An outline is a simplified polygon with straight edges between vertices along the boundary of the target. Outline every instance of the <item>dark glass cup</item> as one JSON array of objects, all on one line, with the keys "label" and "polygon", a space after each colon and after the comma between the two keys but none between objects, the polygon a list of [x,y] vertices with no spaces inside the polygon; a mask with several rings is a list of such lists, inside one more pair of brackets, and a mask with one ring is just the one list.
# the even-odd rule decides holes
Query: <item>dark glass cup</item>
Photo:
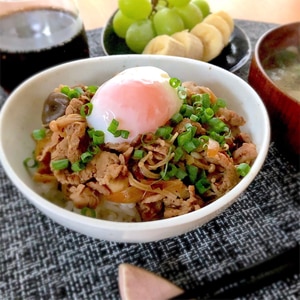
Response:
[{"label": "dark glass cup", "polygon": [[0,0],[0,85],[9,93],[25,80],[34,74],[50,67],[66,62],[89,57],[89,49],[85,29],[79,14],[78,9],[74,1],[70,0]]}]

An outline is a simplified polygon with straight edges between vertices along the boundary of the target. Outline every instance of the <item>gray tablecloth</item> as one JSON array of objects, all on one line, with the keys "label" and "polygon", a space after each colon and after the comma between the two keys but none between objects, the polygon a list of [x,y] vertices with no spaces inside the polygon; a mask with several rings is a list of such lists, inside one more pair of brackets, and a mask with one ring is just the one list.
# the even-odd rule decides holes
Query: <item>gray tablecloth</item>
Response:
[{"label": "gray tablecloth", "polygon": [[[11,183],[0,166],[0,299],[119,299],[117,266],[124,262],[143,267],[164,277],[185,288],[194,287],[199,281],[210,281],[221,276],[265,259],[300,242],[299,229],[299,172],[294,164],[289,161],[273,142],[262,170],[256,179],[238,201],[217,218],[200,228],[178,237],[156,242],[141,244],[129,244],[110,242],[90,238],[69,230],[55,223],[32,206]],[[297,299],[300,291],[299,276],[282,279],[240,299]],[[250,39],[253,47],[258,37],[275,25],[264,23],[236,20],[237,24],[246,32]],[[92,56],[103,55],[100,41],[101,29],[88,32]],[[247,81],[249,62],[235,73]],[[4,103],[6,96],[1,89],[0,96],[0,106]]]}]

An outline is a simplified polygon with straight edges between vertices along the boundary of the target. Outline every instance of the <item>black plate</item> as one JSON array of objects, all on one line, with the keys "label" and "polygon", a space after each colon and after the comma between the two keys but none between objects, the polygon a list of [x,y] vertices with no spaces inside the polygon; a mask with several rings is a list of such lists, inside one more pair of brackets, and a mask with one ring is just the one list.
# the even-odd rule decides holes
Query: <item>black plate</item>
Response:
[{"label": "black plate", "polygon": [[[229,44],[224,48],[220,55],[213,59],[209,63],[216,65],[232,72],[233,72],[239,69],[247,62],[251,55],[251,46],[250,41],[248,37],[242,29],[235,25],[234,30],[231,36]],[[127,46],[124,39],[118,37],[115,33],[113,29],[112,22],[114,14],[112,15],[108,21],[102,32],[102,46],[105,54],[108,55],[131,54],[135,54],[135,52],[131,51]]]}]

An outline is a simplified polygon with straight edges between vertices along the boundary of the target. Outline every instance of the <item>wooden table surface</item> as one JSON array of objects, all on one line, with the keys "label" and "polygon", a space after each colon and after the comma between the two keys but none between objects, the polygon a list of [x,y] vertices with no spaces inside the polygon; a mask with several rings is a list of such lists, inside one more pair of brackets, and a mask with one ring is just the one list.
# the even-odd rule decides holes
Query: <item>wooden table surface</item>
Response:
[{"label": "wooden table surface", "polygon": [[[212,11],[224,10],[230,14],[233,18],[240,19],[266,22],[282,24],[291,22],[300,21],[300,0],[207,0],[210,5]],[[86,29],[92,29],[104,26],[108,19],[118,6],[118,0],[77,0],[81,16],[83,18]]]}]

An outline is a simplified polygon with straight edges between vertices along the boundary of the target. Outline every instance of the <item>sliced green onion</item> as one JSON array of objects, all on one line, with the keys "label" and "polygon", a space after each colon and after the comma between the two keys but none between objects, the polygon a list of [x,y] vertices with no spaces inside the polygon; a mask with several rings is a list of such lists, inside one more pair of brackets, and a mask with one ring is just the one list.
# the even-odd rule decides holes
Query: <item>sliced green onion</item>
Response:
[{"label": "sliced green onion", "polygon": [[120,137],[122,132],[121,130],[117,130],[113,133],[114,137]]},{"label": "sliced green onion", "polygon": [[187,93],[186,88],[185,88],[181,86],[179,86],[177,90],[177,94],[178,96],[181,100],[185,100],[187,97]]},{"label": "sliced green onion", "polygon": [[219,108],[223,108],[226,107],[226,103],[225,100],[224,100],[220,98],[218,98],[216,102],[213,106],[213,110],[216,112]]},{"label": "sliced green onion", "polygon": [[175,154],[173,160],[174,158],[174,162],[177,162],[183,157],[184,153],[183,149],[181,147],[177,147],[174,152]]},{"label": "sliced green onion", "polygon": [[174,129],[170,126],[163,126],[161,127],[160,127],[156,130],[155,135],[159,137],[162,137],[164,139],[169,139],[173,130]]},{"label": "sliced green onion", "polygon": [[69,92],[70,92],[70,88],[67,86],[63,86],[60,91],[62,93],[68,96]]},{"label": "sliced green onion", "polygon": [[177,114],[176,112],[176,114],[172,116],[171,121],[175,123],[176,124],[180,123],[183,119],[183,118],[182,114],[178,112]]},{"label": "sliced green onion", "polygon": [[214,131],[218,133],[225,132],[227,132],[229,129],[225,123],[221,120],[218,118],[215,117],[210,119],[209,118],[208,122],[207,122],[210,128],[210,130]]},{"label": "sliced green onion", "polygon": [[84,117],[89,116],[92,112],[93,108],[93,104],[89,102],[90,103],[87,103],[81,106],[80,113],[81,116]]},{"label": "sliced green onion", "polygon": [[204,116],[205,116],[206,120],[210,120],[214,115],[214,111],[213,109],[209,107],[210,108],[206,108],[203,112]]},{"label": "sliced green onion", "polygon": [[209,137],[205,135],[203,135],[198,138],[198,139],[200,143],[199,146],[201,146],[203,149],[208,147]]},{"label": "sliced green onion", "polygon": [[202,101],[202,105],[205,109],[206,108],[210,107],[211,103],[210,101],[210,97],[209,94],[205,93],[206,94],[201,94]]},{"label": "sliced green onion", "polygon": [[27,168],[34,168],[38,166],[38,164],[37,160],[36,160],[33,158],[31,157],[26,158],[23,162],[23,165]]},{"label": "sliced green onion", "polygon": [[181,180],[182,180],[188,175],[186,171],[180,168],[177,168],[176,177]]},{"label": "sliced green onion", "polygon": [[140,149],[135,149],[135,150],[132,157],[133,157],[133,159],[139,160],[143,158],[145,154],[145,151]]},{"label": "sliced green onion", "polygon": [[190,116],[190,120],[195,121],[195,122],[199,120],[197,119],[199,119],[197,115],[193,114]]},{"label": "sliced green onion", "polygon": [[192,131],[186,131],[182,133],[177,137],[178,146],[182,146],[189,142],[193,137]]},{"label": "sliced green onion", "polygon": [[168,165],[167,174],[169,177],[169,178],[174,177],[177,173],[177,167],[173,164],[169,163]]},{"label": "sliced green onion", "polygon": [[126,130],[121,130],[121,137],[125,139],[128,139],[130,132]]},{"label": "sliced green onion", "polygon": [[190,141],[189,141],[182,146],[185,151],[189,153],[195,150],[196,148],[197,150],[197,145],[195,145],[195,144],[192,140]]},{"label": "sliced green onion", "polygon": [[68,94],[68,97],[71,99],[75,98],[79,98],[81,94],[78,90],[75,89],[71,89]]},{"label": "sliced green onion", "polygon": [[245,163],[240,163],[242,164],[239,164],[236,168],[239,175],[243,177],[247,175],[249,172],[251,168],[249,164]]},{"label": "sliced green onion", "polygon": [[210,183],[206,177],[203,177],[200,179],[195,183],[195,187],[197,191],[200,195],[204,194],[210,187]]},{"label": "sliced green onion", "polygon": [[85,207],[81,209],[81,213],[82,215],[94,218],[96,218],[96,211],[93,209],[86,207]]},{"label": "sliced green onion", "polygon": [[59,159],[61,160],[52,161],[51,163],[51,167],[55,170],[62,170],[68,168],[69,164],[69,160],[67,159]]},{"label": "sliced green onion", "polygon": [[93,85],[89,86],[88,86],[86,90],[91,93],[95,93],[97,91],[98,87],[99,86]]},{"label": "sliced green onion", "polygon": [[41,140],[45,138],[46,134],[46,130],[44,129],[37,129],[32,131],[32,135],[35,140]]},{"label": "sliced green onion", "polygon": [[198,167],[197,167],[193,165],[186,165],[186,167],[190,181],[193,183],[195,183],[197,179],[198,173]]},{"label": "sliced green onion", "polygon": [[84,94],[84,92],[82,88],[80,87],[76,87],[75,86],[74,91],[77,91],[80,95],[83,94]]},{"label": "sliced green onion", "polygon": [[88,147],[87,151],[94,155],[95,155],[100,152],[100,149],[98,145],[96,144],[90,144]]},{"label": "sliced green onion", "polygon": [[184,117],[189,117],[194,113],[194,109],[193,106],[187,104],[183,104],[181,107],[180,112]]},{"label": "sliced green onion", "polygon": [[181,85],[181,81],[177,78],[170,78],[169,82],[171,86],[171,87],[176,88],[180,86]]},{"label": "sliced green onion", "polygon": [[111,123],[110,124],[107,129],[110,133],[115,134],[119,125],[119,123],[116,119],[112,119]]},{"label": "sliced green onion", "polygon": [[188,124],[185,124],[186,129],[192,133],[192,137],[194,137],[195,133],[196,135],[197,127],[192,125],[191,123],[186,123]]},{"label": "sliced green onion", "polygon": [[225,137],[216,132],[212,131],[213,132],[209,132],[210,137],[214,140],[218,142],[221,146],[223,146],[225,142]]},{"label": "sliced green onion", "polygon": [[100,145],[104,143],[105,141],[105,135],[103,131],[98,130],[94,130],[92,133],[91,139],[92,137],[93,141],[93,144],[98,145]]},{"label": "sliced green onion", "polygon": [[202,98],[201,95],[202,94],[193,94],[191,97],[191,99],[193,103],[193,105],[198,105],[198,103],[200,103]]},{"label": "sliced green onion", "polygon": [[81,161],[85,164],[89,162],[93,159],[93,154],[89,152],[84,152],[83,154],[82,152],[80,159],[81,157]]},{"label": "sliced green onion", "polygon": [[85,168],[85,164],[80,160],[76,162],[71,165],[71,168],[73,172],[78,172],[84,169]]}]

